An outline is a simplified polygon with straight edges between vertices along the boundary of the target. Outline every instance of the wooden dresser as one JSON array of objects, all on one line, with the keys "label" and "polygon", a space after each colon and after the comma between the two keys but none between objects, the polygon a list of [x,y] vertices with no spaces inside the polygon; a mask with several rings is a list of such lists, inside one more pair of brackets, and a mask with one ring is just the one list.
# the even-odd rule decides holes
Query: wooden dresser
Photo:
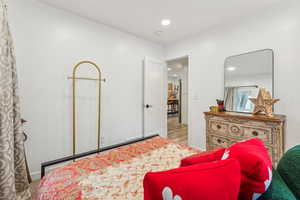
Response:
[{"label": "wooden dresser", "polygon": [[206,126],[206,140],[207,150],[212,150],[218,148],[227,147],[239,141],[242,141],[250,138],[257,137],[263,140],[265,144],[268,149],[274,165],[277,166],[278,162],[283,154],[284,152],[284,146],[285,124],[286,117],[283,115],[275,115],[274,118],[269,118],[265,116],[260,116],[249,114],[244,114],[228,112],[205,112]]}]

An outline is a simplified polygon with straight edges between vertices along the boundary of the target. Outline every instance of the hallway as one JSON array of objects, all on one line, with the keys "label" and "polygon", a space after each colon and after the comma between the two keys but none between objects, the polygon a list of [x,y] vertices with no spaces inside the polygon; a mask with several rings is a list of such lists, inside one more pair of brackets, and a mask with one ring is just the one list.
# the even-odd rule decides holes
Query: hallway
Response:
[{"label": "hallway", "polygon": [[168,138],[177,143],[183,144],[187,145],[188,143],[188,126],[186,125],[180,124],[178,121],[178,117],[176,116],[169,116],[168,119]]}]

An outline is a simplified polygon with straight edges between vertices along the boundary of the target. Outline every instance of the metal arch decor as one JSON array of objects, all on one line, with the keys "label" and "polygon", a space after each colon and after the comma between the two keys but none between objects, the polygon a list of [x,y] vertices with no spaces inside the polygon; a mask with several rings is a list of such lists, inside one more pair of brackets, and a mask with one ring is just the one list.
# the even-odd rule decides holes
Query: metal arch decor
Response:
[{"label": "metal arch decor", "polygon": [[[96,63],[89,61],[81,61],[73,67],[73,71],[72,76],[67,78],[72,80],[72,103],[73,115],[72,119],[73,131],[73,155],[77,154],[76,153],[76,104],[76,80],[82,80],[97,81],[98,83],[98,112],[97,117],[98,115],[97,126],[97,149],[100,149],[100,141],[101,121],[101,83],[107,81],[104,79],[102,79],[102,76],[100,68]],[[77,77],[76,74],[77,71],[80,66],[85,65],[83,64],[88,64],[92,66],[97,69],[98,74],[98,78],[81,77]]]}]

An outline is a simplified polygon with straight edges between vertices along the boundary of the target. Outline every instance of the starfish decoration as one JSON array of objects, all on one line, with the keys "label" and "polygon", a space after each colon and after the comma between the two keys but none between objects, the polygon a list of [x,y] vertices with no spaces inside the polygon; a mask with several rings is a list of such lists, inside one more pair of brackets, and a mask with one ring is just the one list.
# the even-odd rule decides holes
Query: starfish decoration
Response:
[{"label": "starfish decoration", "polygon": [[273,99],[270,94],[266,89],[262,88],[259,91],[257,98],[250,98],[251,101],[255,104],[255,108],[254,109],[253,114],[258,115],[256,114],[262,113],[266,114],[269,117],[273,117],[273,111],[272,109],[274,104],[280,100],[278,99]]}]

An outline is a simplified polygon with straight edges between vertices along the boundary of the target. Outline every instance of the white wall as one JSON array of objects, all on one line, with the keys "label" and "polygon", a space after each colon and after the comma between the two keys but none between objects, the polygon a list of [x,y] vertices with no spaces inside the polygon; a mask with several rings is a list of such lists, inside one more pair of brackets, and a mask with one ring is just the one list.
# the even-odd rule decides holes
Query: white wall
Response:
[{"label": "white wall", "polygon": [[[26,146],[30,170],[36,175],[39,171],[41,162],[59,158],[71,154],[72,150],[71,133],[71,93],[71,82],[66,77],[71,75],[73,65],[82,60],[91,60],[101,65],[103,76],[108,80],[103,86],[102,107],[102,133],[104,138],[103,145],[107,145],[142,136],[142,61],[145,56],[150,56],[159,59],[163,57],[163,50],[161,46],[135,37],[57,9],[49,7],[33,0],[15,0],[9,2],[9,16],[12,33],[14,38],[17,59],[22,105],[22,117],[28,120],[26,130],[29,136]],[[86,106],[80,108],[80,121],[78,133],[82,140],[83,150],[89,148],[95,149],[96,142],[91,133],[96,134],[95,120],[94,94],[96,87],[95,83],[90,82],[81,84],[80,102],[85,102]]]},{"label": "white wall", "polygon": [[205,147],[205,124],[203,112],[208,110],[209,106],[216,104],[215,99],[219,98],[223,98],[224,62],[226,57],[255,50],[269,48],[273,49],[275,53],[275,97],[282,99],[275,107],[276,113],[286,114],[288,118],[286,137],[286,144],[287,148],[291,147],[300,143],[300,119],[299,115],[300,89],[299,79],[300,69],[300,61],[299,57],[300,47],[300,2],[295,0],[289,0],[275,6],[271,9],[263,11],[265,13],[253,14],[252,19],[239,19],[230,24],[221,26],[210,30],[193,38],[187,39],[167,47],[167,60],[185,55],[190,55],[189,74],[189,91],[190,95],[189,104],[189,128],[190,134],[189,141],[191,145],[204,149]]}]

